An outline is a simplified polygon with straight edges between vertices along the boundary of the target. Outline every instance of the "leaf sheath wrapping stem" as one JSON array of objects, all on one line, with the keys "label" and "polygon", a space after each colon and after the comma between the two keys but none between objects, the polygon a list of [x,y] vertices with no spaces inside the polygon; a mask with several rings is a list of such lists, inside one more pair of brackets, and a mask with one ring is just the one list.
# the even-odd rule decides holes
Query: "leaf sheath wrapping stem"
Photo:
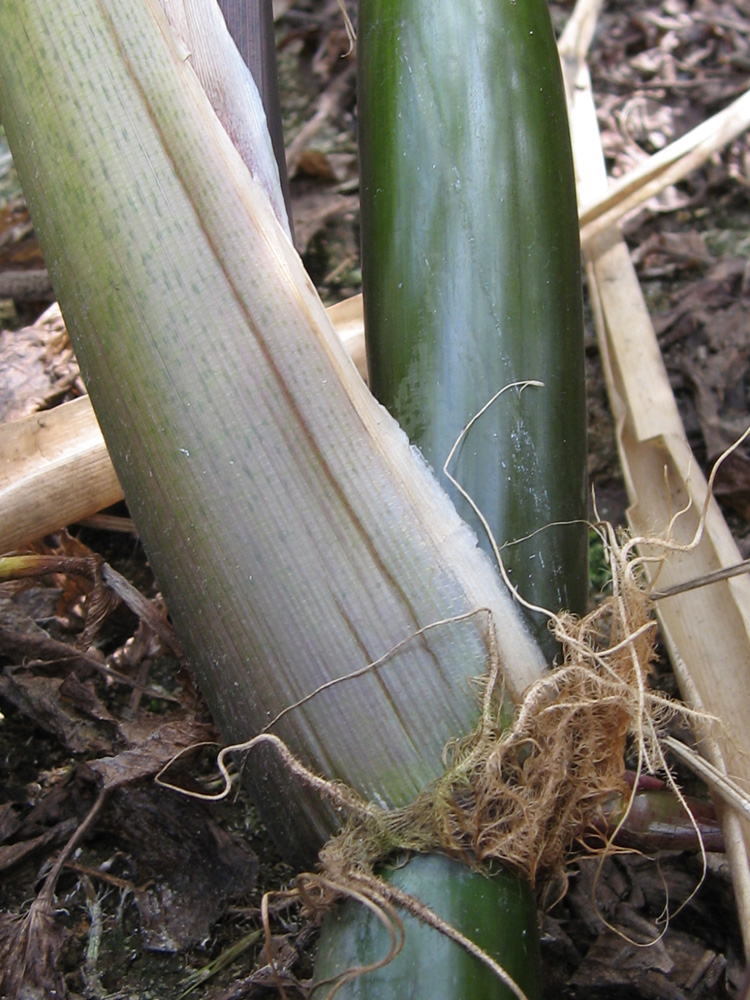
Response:
[{"label": "leaf sheath wrapping stem", "polygon": [[[194,671],[226,739],[246,739],[322,683],[363,667],[432,621],[489,606],[509,671],[508,691],[515,696],[542,670],[541,657],[489,563],[390,417],[375,403],[346,356],[287,236],[216,119],[155,0],[123,5],[117,0],[24,0],[0,6],[0,112],[89,391],[122,487]],[[477,708],[468,681],[486,666],[486,616],[479,615],[417,637],[380,668],[321,693],[286,715],[275,730],[306,763],[383,803],[404,804],[440,772],[443,745],[472,726]],[[332,819],[324,809],[296,810],[291,824],[284,789],[253,760],[249,764],[266,818],[290,853],[299,854],[331,829]]]}]

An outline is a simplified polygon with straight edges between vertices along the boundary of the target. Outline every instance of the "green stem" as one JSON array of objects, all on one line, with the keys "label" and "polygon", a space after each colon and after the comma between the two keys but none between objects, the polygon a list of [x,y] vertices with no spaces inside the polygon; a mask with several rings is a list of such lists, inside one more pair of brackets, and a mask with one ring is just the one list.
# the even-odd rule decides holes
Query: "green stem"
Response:
[{"label": "green stem", "polygon": [[[544,387],[505,393],[471,426],[450,471],[478,507],[498,544],[526,538],[501,553],[514,582],[524,599],[548,609],[584,612],[588,594],[583,336],[575,186],[560,68],[546,1],[436,0],[427,8],[416,0],[359,0],[359,126],[361,166],[364,303],[371,387],[436,469],[441,471],[462,431],[505,385],[525,380],[541,381]],[[534,898],[523,878],[507,871],[492,880],[435,855],[418,857],[391,876],[493,955],[529,997],[537,994],[539,961]],[[338,995],[348,1000],[377,1000],[404,995],[419,1000],[479,1000],[514,995],[468,952],[411,917],[405,920],[405,948],[393,961],[346,982]],[[378,962],[387,951],[387,936],[370,911],[351,902],[325,922],[315,978]],[[550,659],[556,651],[542,613],[533,622]],[[453,490],[461,514],[479,530],[483,526],[469,504]]]},{"label": "green stem", "polygon": [[[471,939],[530,998],[540,995],[539,940],[534,897],[526,882],[506,870],[498,870],[490,876],[470,870],[465,865],[438,854],[418,855],[403,865],[386,870],[383,875],[387,883],[419,900],[447,925]],[[418,917],[399,910],[399,918],[403,924],[403,947],[390,963],[347,981],[336,994],[337,1000],[389,1000],[396,997],[463,1000],[508,1000],[519,995],[490,967],[456,941]],[[316,960],[313,1000],[325,1000],[337,978],[355,968],[378,962],[388,956],[393,939],[377,915],[364,910],[361,903],[351,901],[339,906],[326,927]],[[397,941],[400,929],[393,927]]]},{"label": "green stem", "polygon": [[[588,584],[586,545],[586,440],[580,257],[573,167],[559,60],[545,0],[434,0],[428,14],[418,0],[359,0],[359,128],[361,155],[363,283],[370,385],[439,473],[463,427],[502,387],[520,380],[540,380],[545,387],[504,393],[471,429],[451,470],[482,511],[499,545],[537,533],[501,553],[513,581],[526,600],[551,610],[586,611]],[[478,531],[480,543],[489,550],[487,537],[467,503],[450,489],[461,515]],[[537,636],[551,657],[555,650],[544,615],[536,618]]]}]

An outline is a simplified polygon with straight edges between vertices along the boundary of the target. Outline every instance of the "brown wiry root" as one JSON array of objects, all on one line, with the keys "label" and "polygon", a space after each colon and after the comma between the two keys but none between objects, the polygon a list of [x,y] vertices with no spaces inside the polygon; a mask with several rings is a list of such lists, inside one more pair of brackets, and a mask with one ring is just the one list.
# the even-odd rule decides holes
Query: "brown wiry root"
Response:
[{"label": "brown wiry root", "polygon": [[562,664],[530,688],[509,729],[503,706],[501,668],[490,636],[491,669],[484,683],[481,719],[476,731],[448,748],[446,774],[406,809],[354,816],[346,830],[325,847],[320,859],[324,871],[334,879],[346,879],[346,872],[371,871],[374,863],[396,850],[427,851],[437,849],[475,865],[494,859],[519,870],[535,883],[540,876],[554,876],[562,872],[577,844],[587,848],[603,802],[614,793],[627,794],[624,775],[626,747],[631,740],[639,769],[669,774],[659,738],[668,719],[675,713],[693,715],[689,710],[648,689],[647,680],[654,654],[655,623],[651,617],[649,598],[627,557],[628,546],[621,550],[610,531],[608,539],[614,575],[613,594],[582,620],[570,615],[553,616],[554,630],[563,650]]}]

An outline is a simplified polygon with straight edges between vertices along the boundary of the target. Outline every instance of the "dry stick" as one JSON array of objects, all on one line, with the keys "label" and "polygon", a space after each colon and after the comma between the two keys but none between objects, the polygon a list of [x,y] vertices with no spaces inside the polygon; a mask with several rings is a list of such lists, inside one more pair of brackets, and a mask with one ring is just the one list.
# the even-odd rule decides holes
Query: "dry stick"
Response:
[{"label": "dry stick", "polygon": [[288,146],[286,157],[287,161],[287,168],[291,178],[295,175],[299,161],[304,150],[314,137],[340,107],[343,97],[352,85],[352,78],[349,71],[345,68],[320,95],[317,101],[318,107],[312,118],[304,124],[298,133]]},{"label": "dry stick", "polygon": [[[596,239],[588,251],[590,288],[613,410],[618,421],[618,436],[628,489],[634,504],[628,515],[641,532],[674,519],[669,508],[670,493],[656,479],[666,467],[672,480],[698,511],[705,505],[706,488],[700,473],[695,471],[652,327],[627,250],[616,231],[611,230]],[[705,739],[703,749],[717,764],[747,777],[747,761],[732,741],[731,732],[744,732],[750,708],[750,686],[739,672],[720,672],[711,659],[722,645],[728,662],[750,659],[750,583],[743,578],[711,587],[698,602],[668,601],[659,610],[677,676],[696,709],[708,708],[711,715],[720,715],[723,727],[714,739]],[[576,35],[564,35],[561,43],[577,166],[584,190],[608,192],[590,80],[585,61],[585,47],[577,45]],[[722,819],[746,948],[750,946],[750,826],[728,809]],[[705,522],[705,537],[691,557],[694,576],[739,562],[741,558],[716,505],[712,504]],[[664,584],[675,582],[675,559],[663,563]],[[622,337],[617,335],[620,310],[628,315]],[[687,526],[698,517],[694,510],[684,522]]]},{"label": "dry stick", "polygon": [[[680,518],[689,512],[693,504],[693,497],[689,496],[685,506],[671,516],[663,537],[656,539],[649,536],[631,536],[622,547],[622,560],[626,564],[629,578],[634,580],[636,571],[653,563],[663,565],[666,552],[687,554],[698,548],[704,534],[711,502],[714,496],[714,485],[720,466],[750,435],[749,426],[739,438],[718,457],[711,468],[707,484],[705,497],[693,538],[688,543],[679,543],[672,540],[675,527]],[[750,559],[659,591],[653,589],[657,576],[650,579],[649,598],[654,601],[692,591],[710,583],[720,582],[746,573],[750,567]],[[631,556],[632,551],[656,544],[663,551],[658,555],[647,555]]]},{"label": "dry stick", "polygon": [[[718,457],[711,468],[707,484],[705,498],[695,534],[691,542],[684,546],[672,546],[676,551],[687,552],[698,547],[704,533],[710,505],[713,498],[715,481],[722,463],[750,436],[750,427],[748,427],[739,438]],[[672,596],[689,591],[707,583],[718,582],[743,574],[745,565],[750,566],[750,559],[703,576],[691,581],[676,585],[658,593],[659,597]],[[692,496],[683,510],[679,512],[670,520],[669,531],[680,515],[686,513],[692,503]],[[631,547],[647,544],[649,539],[633,538],[627,543]],[[639,560],[634,560],[632,565],[636,565]],[[646,556],[639,561],[646,562]]]},{"label": "dry stick", "polygon": [[[597,235],[616,224],[624,215],[638,207],[668,186],[677,182],[750,127],[750,90],[730,105],[645,161],[639,166],[611,184],[606,192],[598,194],[594,201],[579,210],[582,243],[587,244]],[[568,84],[574,78],[578,66],[584,62],[593,38],[603,0],[579,0],[567,23],[559,44],[560,52]]]},{"label": "dry stick", "polygon": [[566,23],[563,33],[558,44],[559,50],[564,63],[567,51],[573,51],[583,58],[588,51],[594,38],[598,17],[603,5],[603,0],[578,0]]},{"label": "dry stick", "polygon": [[750,89],[730,105],[645,161],[620,179],[612,183],[607,194],[600,196],[591,204],[580,211],[581,237],[584,249],[600,234],[611,228],[627,214],[637,208],[669,186],[676,183],[701,166],[714,154],[726,146],[750,127]]},{"label": "dry stick", "polygon": [[729,805],[750,819],[750,796],[725,774],[700,755],[681,742],[671,737],[667,736],[662,739],[663,744],[671,750],[697,775]]},{"label": "dry stick", "polygon": [[746,559],[734,565],[661,590],[652,590],[649,597],[655,601],[682,594],[712,584],[750,573],[750,559]]},{"label": "dry stick", "polygon": [[[694,725],[701,729],[710,718],[707,712],[699,709],[703,703],[701,698],[697,696],[697,690],[692,682],[690,675],[685,672],[684,665],[681,672],[678,668],[678,663],[682,663],[672,643],[671,655],[676,672],[680,677],[683,690],[686,694],[692,693],[693,703],[696,708],[691,714]],[[697,544],[698,536],[703,529],[705,518],[705,509],[699,522],[693,542],[685,546],[677,544],[669,546],[674,552],[685,552]],[[734,857],[738,858],[733,866],[733,871],[745,864],[744,854],[739,855],[735,852]],[[706,769],[700,770],[695,768],[698,774],[707,779],[710,786],[714,786],[710,773]],[[736,825],[736,816],[728,815],[725,819],[725,829],[727,825],[734,826],[739,833],[739,829]],[[643,556],[632,562],[641,564],[654,561],[654,556]],[[649,539],[645,538],[635,539],[634,543],[648,544]],[[687,512],[687,508],[683,511],[671,517],[670,526],[680,514]],[[720,752],[714,743],[717,760],[721,759]],[[741,850],[739,838],[735,837],[737,850]],[[657,562],[662,562],[664,556],[658,556]],[[726,834],[728,843],[732,839]],[[716,792],[721,793],[721,788],[717,788]],[[689,716],[683,709],[683,713],[687,717]],[[686,763],[693,763],[689,758]],[[675,787],[674,792],[680,796]],[[708,740],[705,746],[709,749]],[[705,859],[704,861],[704,872],[705,870]],[[714,717],[713,722],[717,721]]]},{"label": "dry stick", "polygon": [[[564,65],[567,57],[567,84],[570,89],[573,80],[578,80],[581,67],[585,66],[585,55],[592,40],[596,20],[601,4],[598,0],[579,0],[561,43],[561,49]],[[663,753],[661,744],[650,717],[647,718],[650,731],[650,746],[657,754],[669,784],[677,798],[682,804],[697,834],[702,856],[703,868],[701,878],[686,901],[678,908],[678,912],[694,897],[705,877],[707,869],[707,860],[704,846],[697,823],[673,777]],[[637,774],[641,773],[644,761],[644,745],[641,727],[644,716],[642,704],[640,710],[638,718],[639,729]],[[613,561],[613,580],[616,587],[619,578],[615,572],[614,557],[617,547],[613,529],[607,525],[610,557]],[[633,545],[629,542],[620,553],[623,563],[627,568],[626,573],[632,581],[635,570],[634,564],[628,565],[628,557]],[[691,547],[697,546],[703,531],[703,525],[708,509],[707,497]],[[608,842],[611,846],[626,816],[635,795],[636,781],[631,792],[630,801],[623,817]],[[643,676],[636,663],[634,672],[639,684],[639,702],[642,695]],[[676,518],[682,511],[672,517],[668,523],[665,541],[669,542]],[[599,861],[594,885],[598,883],[606,852]],[[668,897],[664,909],[666,917],[662,934],[666,931],[668,923]],[[689,508],[693,501],[690,497],[684,511]],[[636,652],[631,645],[631,656]],[[605,918],[605,923],[613,929],[609,923]],[[635,946],[639,942],[631,941]]]}]

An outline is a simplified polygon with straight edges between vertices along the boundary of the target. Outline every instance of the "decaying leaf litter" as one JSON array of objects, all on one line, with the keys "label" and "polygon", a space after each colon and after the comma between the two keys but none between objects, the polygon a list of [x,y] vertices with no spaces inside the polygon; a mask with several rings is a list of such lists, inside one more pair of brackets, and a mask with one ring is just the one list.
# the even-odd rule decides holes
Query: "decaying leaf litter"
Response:
[{"label": "decaying leaf litter", "polygon": [[[675,316],[663,335],[669,342],[665,356],[695,453],[708,463],[733,439],[742,418],[746,364],[741,325],[746,249],[736,232],[747,228],[746,144],[743,138],[699,175],[663,195],[658,210],[628,221],[627,232],[659,325],[659,312]],[[14,723],[29,719],[48,733],[60,759],[51,773],[31,776],[37,805],[14,828],[29,794],[26,787],[8,797],[6,838],[15,850],[31,841],[30,830],[50,831],[58,817],[82,817],[92,800],[92,788],[61,759],[85,720],[95,720],[97,732],[82,741],[117,762],[119,794],[129,794],[127,773],[151,774],[177,745],[194,743],[198,700],[185,676],[178,686],[157,642],[136,633],[134,618],[106,622],[111,634],[98,640],[105,650],[124,650],[106,665],[136,673],[128,691],[110,682],[104,690],[80,672],[69,682],[69,663],[31,670],[28,685],[15,685]],[[612,3],[603,12],[590,62],[611,173],[626,171],[642,150],[650,153],[745,90],[748,13],[741,5],[665,3],[657,10]],[[631,950],[594,913],[588,888],[591,873],[584,864],[564,902],[547,918],[549,995],[591,996],[626,989],[640,996],[724,996],[727,970],[737,976],[738,935],[731,925],[727,883],[720,867],[654,948]],[[305,82],[298,91],[309,97],[313,81],[321,96],[306,116],[308,156],[297,156],[299,205],[314,191],[318,207],[300,211],[300,222],[325,226],[306,241],[310,265],[334,299],[356,289],[356,228],[351,124],[353,93],[336,4],[291,4],[279,21],[281,59]],[[685,899],[700,875],[692,857],[665,855],[659,870],[637,858],[612,858],[599,882],[599,909],[610,923],[647,941],[658,937],[664,874],[676,899]],[[99,855],[88,872],[70,870],[67,901],[96,934],[101,908],[119,895],[123,921],[134,918],[128,900],[145,891],[132,870],[138,866],[137,851],[119,844],[109,858]],[[80,630],[80,592],[66,579],[57,586],[30,591],[16,600],[43,602],[10,631],[29,633],[32,621]],[[620,521],[624,504],[611,444],[609,455],[593,451],[593,477],[604,513]],[[71,963],[71,989],[81,991],[78,967],[87,971],[90,991],[101,974],[79,929],[70,936],[63,954],[80,953]],[[717,290],[713,297],[695,292],[695,308],[682,310],[691,278],[706,276]],[[726,492],[739,511],[733,525],[745,555],[741,492],[735,471]],[[277,927],[286,958],[295,959],[292,922]],[[269,977],[261,974],[224,995],[249,995]],[[139,747],[154,748],[148,761],[116,760]],[[99,534],[85,536],[97,550],[122,548]],[[237,921],[248,920],[248,910],[226,921],[227,937],[237,939]],[[334,264],[330,246],[343,233],[347,248]],[[732,330],[731,362],[723,357],[727,342],[720,330]],[[562,27],[570,6],[552,5]],[[133,542],[117,559],[135,563]],[[602,411],[593,408],[592,422],[600,433]],[[69,555],[81,555],[75,543],[62,539]],[[45,849],[31,855],[38,873]],[[181,705],[177,710],[164,696],[166,687]],[[112,873],[108,885],[100,871],[104,861]],[[592,375],[593,400],[602,380]],[[193,968],[202,962],[200,950],[190,958]],[[593,373],[596,359],[592,340],[589,359]],[[671,353],[674,345],[682,349],[677,362]],[[80,662],[79,670],[102,670]],[[86,847],[95,850],[104,833]],[[138,918],[149,924],[142,906]]]}]

